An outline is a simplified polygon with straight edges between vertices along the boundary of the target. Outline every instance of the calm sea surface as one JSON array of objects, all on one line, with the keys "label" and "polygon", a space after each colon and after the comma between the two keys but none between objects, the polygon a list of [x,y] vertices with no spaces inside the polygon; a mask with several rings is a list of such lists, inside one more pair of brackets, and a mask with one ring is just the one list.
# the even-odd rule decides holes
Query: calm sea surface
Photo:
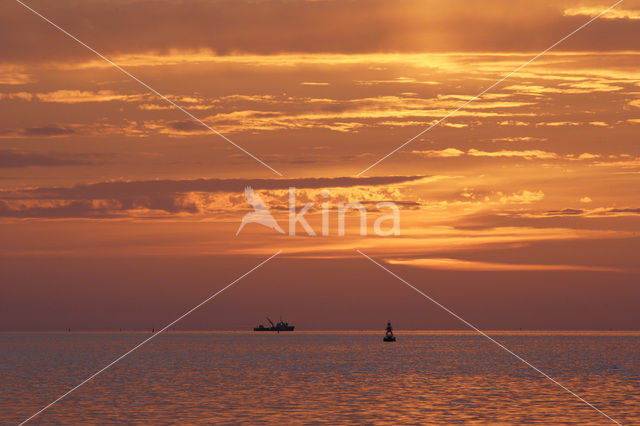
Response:
[{"label": "calm sea surface", "polygon": [[[294,333],[170,333],[159,336],[33,420],[33,424],[104,424],[123,423],[146,424],[297,424],[306,423],[345,424],[610,424],[604,417],[482,337],[466,333],[400,332],[396,343],[382,343],[382,332]],[[493,333],[499,341],[623,424],[640,424],[640,333]],[[100,334],[69,333],[65,334],[0,334],[0,424],[17,424],[149,335],[132,333]]]}]

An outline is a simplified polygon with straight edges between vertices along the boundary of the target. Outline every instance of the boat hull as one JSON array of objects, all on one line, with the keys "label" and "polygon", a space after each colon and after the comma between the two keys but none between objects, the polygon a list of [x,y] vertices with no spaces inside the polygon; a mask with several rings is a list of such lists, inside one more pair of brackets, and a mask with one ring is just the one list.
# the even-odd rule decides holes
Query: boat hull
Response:
[{"label": "boat hull", "polygon": [[278,332],[283,331],[294,331],[295,326],[290,326],[288,327],[256,327],[252,330],[257,331],[274,331]]}]

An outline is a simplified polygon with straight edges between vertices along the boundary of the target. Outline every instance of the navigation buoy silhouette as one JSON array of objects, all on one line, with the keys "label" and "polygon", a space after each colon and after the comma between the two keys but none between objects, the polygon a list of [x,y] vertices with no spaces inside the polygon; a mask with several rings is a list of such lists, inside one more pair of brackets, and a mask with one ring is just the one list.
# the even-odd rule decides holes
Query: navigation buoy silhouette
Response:
[{"label": "navigation buoy silhouette", "polygon": [[388,322],[387,325],[385,335],[383,339],[384,342],[395,342],[396,340],[395,336],[393,334],[392,327],[390,322]]}]

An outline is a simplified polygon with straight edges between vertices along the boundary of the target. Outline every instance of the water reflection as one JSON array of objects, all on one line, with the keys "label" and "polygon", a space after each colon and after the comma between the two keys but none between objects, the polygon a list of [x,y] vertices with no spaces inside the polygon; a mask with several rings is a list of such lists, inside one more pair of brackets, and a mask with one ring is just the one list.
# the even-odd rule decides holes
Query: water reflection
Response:
[{"label": "water reflection", "polygon": [[[379,333],[297,333],[290,334],[212,333],[172,333],[160,336],[36,419],[38,424],[173,423],[207,424],[234,423],[267,424],[327,422],[332,424],[471,423],[607,424],[606,419],[486,340],[476,335],[461,333],[403,333],[396,344],[383,344]],[[497,336],[498,340],[622,423],[640,423],[640,365],[640,336],[636,334],[529,334],[508,333]],[[1,424],[19,422],[139,342],[145,335],[133,334],[6,334],[0,335]]]}]

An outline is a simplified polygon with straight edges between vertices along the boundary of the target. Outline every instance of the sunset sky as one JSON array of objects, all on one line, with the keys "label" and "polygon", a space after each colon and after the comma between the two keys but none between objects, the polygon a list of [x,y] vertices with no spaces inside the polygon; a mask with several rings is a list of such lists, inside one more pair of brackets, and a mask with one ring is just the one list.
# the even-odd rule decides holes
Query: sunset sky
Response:
[{"label": "sunset sky", "polygon": [[[399,329],[443,329],[465,327],[357,253],[359,248],[482,329],[640,329],[640,263],[640,1],[627,0],[385,160],[358,176],[366,168],[614,3],[598,1],[266,1],[254,0],[186,1],[28,1],[28,5],[278,171],[280,177],[18,3],[6,0],[0,9],[0,330],[80,330],[147,329],[164,325],[280,249],[280,255],[178,325],[179,329],[249,329],[267,316],[283,316],[301,329],[377,329],[391,319]],[[234,236],[244,214],[252,210],[244,195],[245,186],[253,186],[284,230],[288,230],[288,189],[294,185],[299,209],[307,202],[316,203],[307,216],[312,227],[320,232],[320,203],[329,203],[330,236],[283,235],[253,223]],[[368,211],[369,236],[358,236],[358,216],[349,213],[345,237],[337,234],[337,203],[362,201]],[[400,206],[400,236],[374,236],[373,221],[387,212],[374,206],[385,200]]]}]

